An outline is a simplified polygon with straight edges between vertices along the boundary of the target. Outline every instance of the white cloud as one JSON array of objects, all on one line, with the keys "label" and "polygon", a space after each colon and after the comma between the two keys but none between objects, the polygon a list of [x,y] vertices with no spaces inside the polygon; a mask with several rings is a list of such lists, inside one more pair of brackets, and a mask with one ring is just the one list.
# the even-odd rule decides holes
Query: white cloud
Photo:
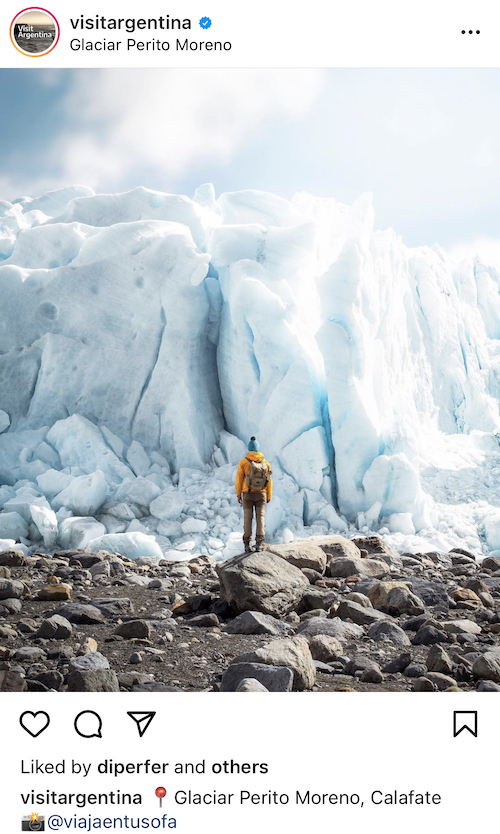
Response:
[{"label": "white cloud", "polygon": [[116,187],[122,177],[133,169],[144,166],[159,167],[175,183],[193,165],[203,160],[228,161],[242,147],[261,135],[264,129],[276,121],[301,119],[320,95],[324,74],[317,70],[184,70],[121,70],[81,71],[74,73],[62,104],[68,127],[63,128],[53,147],[53,159],[61,173],[53,187],[71,183],[83,183],[99,189]]},{"label": "white cloud", "polygon": [[450,256],[455,260],[459,262],[467,258],[475,258],[486,264],[500,267],[500,239],[480,236],[473,240],[460,242],[451,247],[447,250]]}]

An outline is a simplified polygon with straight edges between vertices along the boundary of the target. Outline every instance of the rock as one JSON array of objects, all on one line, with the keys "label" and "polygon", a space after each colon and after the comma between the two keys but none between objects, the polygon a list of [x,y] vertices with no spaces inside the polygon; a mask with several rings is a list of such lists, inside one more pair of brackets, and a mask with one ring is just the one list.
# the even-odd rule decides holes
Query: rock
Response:
[{"label": "rock", "polygon": [[329,610],[335,602],[337,598],[337,593],[326,588],[318,587],[309,587],[305,592],[298,607],[299,611],[305,611],[317,609]]},{"label": "rock", "polygon": [[448,642],[449,638],[445,632],[440,630],[433,626],[428,625],[424,625],[417,631],[412,641],[414,645],[430,645],[438,643]]},{"label": "rock", "polygon": [[86,654],[90,652],[94,652],[98,650],[98,645],[96,640],[90,637],[85,637],[77,648],[77,654]]},{"label": "rock", "polygon": [[4,610],[5,613],[12,614],[17,614],[21,612],[22,608],[22,604],[20,599],[6,599],[1,601],[0,608]]},{"label": "rock", "polygon": [[313,688],[316,678],[316,672],[308,643],[305,639],[298,636],[273,641],[251,652],[241,655],[234,660],[235,663],[262,663],[273,666],[284,666],[291,669],[293,673],[293,688],[297,690],[305,690]]},{"label": "rock", "polygon": [[428,671],[425,677],[434,685],[437,690],[442,691],[446,690],[450,687],[455,687],[456,683],[454,679],[444,674],[437,672],[432,672]]},{"label": "rock", "polygon": [[424,692],[435,691],[435,687],[431,681],[428,677],[423,676],[416,679],[413,688],[413,692]]},{"label": "rock", "polygon": [[9,567],[20,567],[26,564],[27,560],[23,553],[19,551],[2,551],[0,554],[0,566]]},{"label": "rock", "polygon": [[129,663],[133,665],[139,664],[143,662],[143,658],[140,652],[134,652],[130,655],[129,659]]},{"label": "rock", "polygon": [[64,681],[63,675],[56,670],[48,670],[37,675],[35,679],[47,688],[47,690],[52,690],[59,691]]},{"label": "rock", "polygon": [[70,661],[70,671],[96,671],[111,668],[108,659],[98,651],[87,653],[86,654],[74,657]]},{"label": "rock", "polygon": [[218,616],[214,613],[208,613],[206,614],[202,614],[191,617],[185,623],[190,626],[211,628],[209,627],[218,627],[220,623]]},{"label": "rock", "polygon": [[255,678],[245,678],[241,680],[236,689],[236,692],[269,692],[269,690]]},{"label": "rock", "polygon": [[108,618],[126,616],[134,613],[134,607],[129,597],[99,597],[92,600],[93,605]]},{"label": "rock", "polygon": [[6,579],[0,579],[0,600],[4,600],[13,598],[18,599],[22,598],[24,591],[24,584],[18,580]]},{"label": "rock", "polygon": [[384,576],[387,572],[388,568],[386,564],[380,561],[370,559],[338,557],[332,557],[330,564],[330,576],[345,578],[352,576],[362,576],[378,578]]},{"label": "rock", "polygon": [[15,671],[5,670],[0,670],[0,692],[23,692],[27,690],[27,684],[24,676]]},{"label": "rock", "polygon": [[473,676],[477,679],[485,679],[496,683],[500,683],[500,649],[496,648],[488,651],[476,658],[473,664],[472,671]]},{"label": "rock", "polygon": [[429,671],[434,672],[438,672],[449,676],[453,670],[453,663],[447,652],[440,646],[438,644],[434,644],[430,650],[427,657],[426,664]]},{"label": "rock", "polygon": [[378,554],[396,557],[400,555],[395,551],[379,536],[368,536],[366,537],[356,537],[351,541],[361,550],[366,550],[370,554]]},{"label": "rock", "polygon": [[446,586],[441,582],[432,581],[414,576],[410,579],[413,589],[413,593],[416,594],[425,606],[432,606],[441,605],[448,609],[449,604],[449,600]]},{"label": "rock", "polygon": [[476,635],[481,633],[481,628],[478,624],[471,620],[465,619],[442,622],[441,624],[445,632],[449,634],[460,634],[464,633],[469,634]]},{"label": "rock", "polygon": [[119,686],[118,679],[115,672],[109,669],[102,669],[93,671],[84,671],[76,670],[71,672],[68,677],[68,692],[119,692]]},{"label": "rock", "polygon": [[247,678],[254,678],[271,692],[288,692],[292,691],[293,678],[293,673],[290,668],[279,666],[272,666],[260,663],[251,663],[244,662],[231,664],[223,674],[220,689],[221,692],[235,692],[241,681]]},{"label": "rock", "polygon": [[354,542],[341,536],[334,535],[332,536],[327,536],[311,537],[310,541],[321,548],[328,556],[334,558],[339,556],[349,558],[360,558],[361,554],[359,549]]},{"label": "rock", "polygon": [[481,600],[475,592],[468,588],[457,588],[453,593],[453,599],[457,602],[467,601],[471,601],[475,603],[480,604]]},{"label": "rock", "polygon": [[369,608],[347,599],[343,599],[339,604],[337,611],[337,616],[344,620],[350,619],[355,623],[359,625],[370,625],[376,622],[388,619],[387,615],[373,608]]},{"label": "rock", "polygon": [[292,626],[271,616],[263,614],[258,611],[245,611],[229,622],[228,622],[223,631],[230,634],[262,634],[279,637],[286,636],[292,632]]},{"label": "rock", "polygon": [[370,588],[367,595],[371,601],[374,608],[396,616],[403,614],[416,615],[423,613],[424,607],[422,600],[412,593],[406,584],[402,582],[379,582]]},{"label": "rock", "polygon": [[425,664],[416,662],[411,662],[404,670],[404,676],[412,678],[418,678],[427,675],[427,668]]},{"label": "rock", "polygon": [[382,621],[373,624],[368,631],[368,636],[375,641],[387,640],[398,645],[410,645],[410,641],[407,634],[397,625],[388,621]]},{"label": "rock", "polygon": [[299,634],[309,640],[311,638],[317,635],[325,635],[333,637],[342,642],[359,639],[363,636],[363,630],[360,626],[343,621],[339,617],[330,618],[314,617],[303,622],[297,627],[296,634]]},{"label": "rock", "polygon": [[77,624],[87,624],[92,625],[102,623],[106,621],[106,617],[96,606],[76,603],[70,603],[59,606],[56,613],[66,618],[69,622]]},{"label": "rock", "polygon": [[73,629],[71,623],[61,615],[56,614],[44,620],[43,620],[37,632],[36,636],[40,638],[53,639],[68,639],[72,634]]},{"label": "rock", "polygon": [[25,662],[35,662],[45,660],[46,654],[44,650],[38,647],[25,646],[18,649],[15,654],[15,659]]},{"label": "rock", "polygon": [[367,668],[363,671],[360,677],[360,681],[363,682],[375,684],[379,684],[383,682],[384,676],[378,666],[375,664]]},{"label": "rock", "polygon": [[363,606],[367,608],[373,608],[372,603],[368,596],[358,592],[350,592],[345,595],[345,599],[351,600],[351,601]]},{"label": "rock", "polygon": [[489,570],[493,572],[500,570],[500,557],[494,557],[490,556],[485,558],[481,563],[481,568]]},{"label": "rock", "polygon": [[144,620],[132,620],[123,623],[116,628],[115,633],[116,634],[125,638],[126,639],[149,639],[150,635],[150,625]]},{"label": "rock", "polygon": [[343,649],[341,643],[334,637],[319,634],[311,638],[309,642],[309,649],[314,660],[326,663],[337,658],[337,657],[343,653]]},{"label": "rock", "polygon": [[11,572],[9,567],[4,566],[0,566],[0,578],[11,578]]},{"label": "rock", "polygon": [[478,683],[477,690],[479,692],[494,692],[492,691],[499,692],[500,690],[500,684],[495,683],[492,681],[486,680],[482,680]]},{"label": "rock", "polygon": [[410,653],[406,652],[394,658],[383,667],[383,671],[386,673],[395,674],[404,671],[411,662],[412,659]]},{"label": "rock", "polygon": [[39,600],[48,601],[54,601],[71,600],[71,587],[63,583],[58,584],[49,584],[41,588],[37,595]]},{"label": "rock", "polygon": [[327,562],[327,556],[323,549],[316,544],[301,540],[293,541],[287,544],[275,545],[266,545],[266,551],[274,553],[300,569],[304,568],[314,570],[321,574],[325,573]]},{"label": "rock", "polygon": [[280,557],[266,551],[244,554],[217,565],[216,569],[218,574],[221,588],[221,596],[239,613],[248,610],[256,610],[275,616],[284,616],[297,605],[309,584],[307,579],[300,570]]}]

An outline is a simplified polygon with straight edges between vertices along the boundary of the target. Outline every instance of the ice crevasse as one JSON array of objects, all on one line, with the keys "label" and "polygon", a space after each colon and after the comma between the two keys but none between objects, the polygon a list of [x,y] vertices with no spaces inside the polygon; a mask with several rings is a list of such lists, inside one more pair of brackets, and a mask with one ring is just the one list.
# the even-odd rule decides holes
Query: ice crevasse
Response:
[{"label": "ice crevasse", "polygon": [[180,559],[207,552],[224,559],[241,549],[241,519],[233,486],[236,466],[251,435],[256,435],[273,469],[275,492],[267,513],[268,536],[279,540],[325,532],[381,532],[398,550],[419,551],[463,546],[480,553],[500,549],[500,269],[473,259],[455,263],[440,246],[408,248],[393,230],[376,231],[370,195],[363,195],[351,206],[301,193],[290,200],[252,190],[216,195],[206,184],[191,198],[138,188],[123,194],[95,194],[90,188],[74,187],[0,204],[0,546],[112,548],[129,556]]}]

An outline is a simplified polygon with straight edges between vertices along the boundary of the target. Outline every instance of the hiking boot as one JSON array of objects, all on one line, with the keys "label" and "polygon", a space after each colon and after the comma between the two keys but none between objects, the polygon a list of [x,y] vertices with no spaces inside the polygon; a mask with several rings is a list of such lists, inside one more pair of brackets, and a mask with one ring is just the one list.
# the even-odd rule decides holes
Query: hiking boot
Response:
[{"label": "hiking boot", "polygon": [[257,543],[256,541],[255,551],[257,552],[262,550],[263,548],[263,541],[258,541]]},{"label": "hiking boot", "polygon": [[248,554],[253,552],[251,546],[249,542],[244,542],[244,550],[245,554]]}]

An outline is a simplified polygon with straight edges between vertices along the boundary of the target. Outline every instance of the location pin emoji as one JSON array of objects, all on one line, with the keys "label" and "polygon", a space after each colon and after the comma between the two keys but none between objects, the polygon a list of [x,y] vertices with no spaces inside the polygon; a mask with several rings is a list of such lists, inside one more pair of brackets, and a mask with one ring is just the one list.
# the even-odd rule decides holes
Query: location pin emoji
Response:
[{"label": "location pin emoji", "polygon": [[162,807],[162,801],[164,797],[165,797],[167,792],[165,788],[163,787],[158,787],[155,791],[155,795],[159,798],[160,802],[159,803],[161,809]]}]

